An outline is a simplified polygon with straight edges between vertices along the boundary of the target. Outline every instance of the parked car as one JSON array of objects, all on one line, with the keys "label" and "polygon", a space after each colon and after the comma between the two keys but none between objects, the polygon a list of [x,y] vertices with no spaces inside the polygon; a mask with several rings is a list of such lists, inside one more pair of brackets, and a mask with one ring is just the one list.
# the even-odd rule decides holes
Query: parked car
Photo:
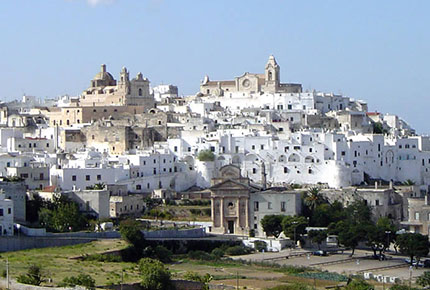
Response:
[{"label": "parked car", "polygon": [[375,254],[377,255],[372,255],[372,258],[375,259],[382,261],[387,259],[386,255],[384,254]]},{"label": "parked car", "polygon": [[313,255],[318,256],[328,256],[328,255],[327,251],[321,250],[317,250],[319,251],[315,251],[314,250]]},{"label": "parked car", "polygon": [[[425,262],[420,260],[421,261],[418,261],[414,259],[412,261],[412,266],[417,267],[425,267]],[[404,261],[410,265],[411,263],[411,262],[410,258],[406,258]],[[426,263],[430,266],[430,261],[430,260],[425,260],[428,261],[429,261],[429,262]]]}]

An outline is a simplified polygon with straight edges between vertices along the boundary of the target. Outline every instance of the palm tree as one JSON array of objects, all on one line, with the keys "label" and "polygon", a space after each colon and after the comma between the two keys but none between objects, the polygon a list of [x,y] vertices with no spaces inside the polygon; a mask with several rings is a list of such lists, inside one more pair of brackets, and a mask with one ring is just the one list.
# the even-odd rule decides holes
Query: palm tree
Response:
[{"label": "palm tree", "polygon": [[317,206],[325,201],[325,199],[321,193],[320,194],[321,189],[317,187],[311,187],[306,194],[305,198],[304,200],[307,207],[312,211],[314,211]]},{"label": "palm tree", "polygon": [[403,185],[410,186],[416,185],[415,184],[415,182],[413,180],[409,179],[408,179],[404,182],[403,181]]}]

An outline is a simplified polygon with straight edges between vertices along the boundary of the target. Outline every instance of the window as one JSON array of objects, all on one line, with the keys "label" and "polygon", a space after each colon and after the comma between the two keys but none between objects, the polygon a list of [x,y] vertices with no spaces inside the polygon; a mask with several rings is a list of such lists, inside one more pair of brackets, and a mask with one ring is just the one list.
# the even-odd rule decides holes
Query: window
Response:
[{"label": "window", "polygon": [[285,174],[288,173],[288,168],[286,167],[283,168]]},{"label": "window", "polygon": [[346,154],[346,152],[345,151],[341,151],[341,156],[345,156]]},{"label": "window", "polygon": [[5,214],[3,212],[3,208],[0,208],[0,216],[3,216]]},{"label": "window", "polygon": [[272,209],[272,202],[268,202],[268,209]]},{"label": "window", "polygon": [[157,172],[156,168],[153,168],[153,174],[156,174]]},{"label": "window", "polygon": [[378,206],[379,206],[379,200],[375,200],[375,205]]},{"label": "window", "polygon": [[256,201],[254,203],[254,211],[258,211],[259,209],[259,203],[260,202]]},{"label": "window", "polygon": [[419,212],[415,212],[415,220],[420,220],[420,213]]},{"label": "window", "polygon": [[255,168],[252,169],[253,174],[256,174],[257,173],[257,169]]},{"label": "window", "polygon": [[97,175],[97,179],[99,182],[102,178],[101,177],[101,175]]},{"label": "window", "polygon": [[174,152],[178,152],[178,147],[176,146],[174,146]]},{"label": "window", "polygon": [[312,148],[309,148],[309,152],[312,152]]},{"label": "window", "polygon": [[141,185],[137,184],[139,185],[136,185],[136,190],[141,190]]},{"label": "window", "polygon": [[235,146],[235,153],[239,153],[239,146]]},{"label": "window", "polygon": [[255,145],[252,145],[251,148],[253,150],[255,150]]},{"label": "window", "polygon": [[12,209],[10,208],[8,208],[8,214],[11,214],[12,213]]},{"label": "window", "polygon": [[72,181],[76,181],[77,179],[76,175],[72,175]]},{"label": "window", "polygon": [[86,181],[90,181],[90,175],[86,175]]},{"label": "window", "polygon": [[285,212],[286,210],[286,202],[282,201],[284,202],[281,202],[281,212]]},{"label": "window", "polygon": [[260,145],[260,149],[263,150],[264,150],[264,145]]}]

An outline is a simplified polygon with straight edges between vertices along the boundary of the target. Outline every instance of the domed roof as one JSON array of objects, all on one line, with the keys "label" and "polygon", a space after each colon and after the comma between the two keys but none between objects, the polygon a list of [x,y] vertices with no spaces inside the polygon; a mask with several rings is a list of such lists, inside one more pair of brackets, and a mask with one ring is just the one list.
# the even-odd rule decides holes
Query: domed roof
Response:
[{"label": "domed roof", "polygon": [[109,81],[109,82],[114,80],[113,76],[108,72],[106,70],[106,66],[107,65],[103,64],[101,66],[101,71],[95,75],[94,80],[98,80]]}]

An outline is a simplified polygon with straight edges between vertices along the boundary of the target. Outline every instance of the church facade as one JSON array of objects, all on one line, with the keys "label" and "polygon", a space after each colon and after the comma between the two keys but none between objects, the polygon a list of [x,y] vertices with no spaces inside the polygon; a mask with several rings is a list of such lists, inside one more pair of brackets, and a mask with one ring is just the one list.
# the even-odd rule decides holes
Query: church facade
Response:
[{"label": "church facade", "polygon": [[117,82],[110,73],[106,69],[106,65],[102,64],[100,73],[97,73],[91,82],[89,88],[82,93],[79,99],[79,106],[85,107],[86,106],[144,106],[147,108],[153,108],[155,103],[152,94],[151,96],[149,86],[150,82],[148,79],[143,77],[142,73],[138,73],[134,79],[130,80],[129,73],[127,69],[123,67],[120,73],[120,77]]},{"label": "church facade", "polygon": [[280,81],[280,67],[277,63],[275,57],[271,54],[265,67],[265,72],[261,74],[250,73],[246,72],[241,76],[237,77],[233,80],[221,81],[210,81],[208,76],[205,77],[200,87],[200,93],[204,95],[209,95],[222,96],[228,93],[236,92],[253,93],[302,93],[302,84],[282,83]]},{"label": "church facade", "polygon": [[230,164],[223,167],[219,170],[219,177],[212,179],[211,196],[211,215],[213,225],[210,232],[217,234],[231,234],[243,236],[248,236],[252,232],[257,236],[266,236],[261,225],[261,220],[267,215],[279,214],[295,216],[300,214],[301,210],[301,197],[300,192],[283,188],[270,188],[266,190],[252,186],[249,179],[241,176],[239,167]]}]

